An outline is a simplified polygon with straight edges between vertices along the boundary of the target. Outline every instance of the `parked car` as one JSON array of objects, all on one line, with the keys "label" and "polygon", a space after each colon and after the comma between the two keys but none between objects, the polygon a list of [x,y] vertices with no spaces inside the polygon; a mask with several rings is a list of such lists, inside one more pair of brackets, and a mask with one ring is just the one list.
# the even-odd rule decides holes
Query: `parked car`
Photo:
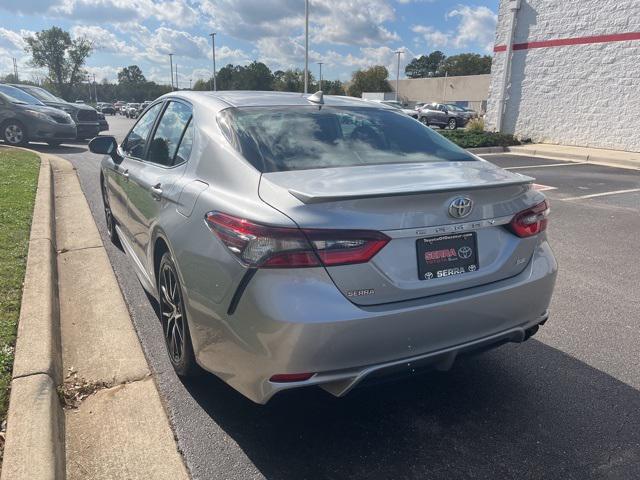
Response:
[{"label": "parked car", "polygon": [[125,116],[126,116],[133,119],[137,118],[140,108],[140,104],[138,103],[128,103],[125,108],[124,111]]},{"label": "parked car", "polygon": [[101,112],[97,112],[98,121],[99,125],[99,132],[105,131],[109,130],[109,125],[104,114]]},{"label": "parked car", "polygon": [[460,127],[464,127],[468,121],[467,117],[459,112],[451,109],[445,104],[433,103],[425,104],[418,112],[418,120],[427,126],[431,125],[435,125],[441,128],[448,128],[454,130]]},{"label": "parked car", "polygon": [[99,102],[98,106],[98,110],[105,115],[115,115],[116,111],[114,105],[108,103],[104,103],[100,104]]},{"label": "parked car", "polygon": [[144,288],[157,300],[170,361],[179,375],[190,375],[204,367],[255,402],[264,403],[281,390],[317,385],[340,397],[368,377],[411,372],[424,367],[449,368],[459,354],[527,340],[546,320],[558,268],[546,236],[549,208],[544,195],[531,187],[534,179],[502,169],[463,150],[429,128],[374,102],[339,97],[305,96],[281,92],[180,92],[169,93],[154,102],[141,116],[120,145],[113,136],[97,136],[88,146],[93,153],[103,154],[100,173],[107,232],[113,242],[121,242]]},{"label": "parked car", "polygon": [[458,113],[462,117],[466,119],[465,124],[469,121],[475,118],[478,118],[478,113],[472,110],[464,108],[454,104],[445,104],[446,108],[451,111]]},{"label": "parked car", "polygon": [[114,103],[114,106],[116,110],[116,113],[123,114],[123,109],[126,105],[126,102],[122,101],[118,101]]},{"label": "parked car", "polygon": [[1,136],[5,143],[16,146],[23,145],[31,141],[40,141],[45,142],[52,146],[57,146],[66,141],[75,140],[77,132],[75,123],[69,114],[57,109],[48,107],[34,97],[17,88],[4,84],[0,84],[0,130]]},{"label": "parked car", "polygon": [[403,104],[398,101],[392,100],[372,100],[370,101],[378,103],[400,110],[405,114],[417,119],[419,113],[412,109],[406,108]]},{"label": "parked car", "polygon": [[93,107],[84,104],[72,103],[66,101],[54,95],[45,89],[37,86],[17,84],[12,84],[12,86],[19,89],[36,98],[48,106],[62,110],[71,115],[77,126],[77,139],[82,140],[95,137],[101,131],[105,129],[103,124],[101,125],[98,113]]}]

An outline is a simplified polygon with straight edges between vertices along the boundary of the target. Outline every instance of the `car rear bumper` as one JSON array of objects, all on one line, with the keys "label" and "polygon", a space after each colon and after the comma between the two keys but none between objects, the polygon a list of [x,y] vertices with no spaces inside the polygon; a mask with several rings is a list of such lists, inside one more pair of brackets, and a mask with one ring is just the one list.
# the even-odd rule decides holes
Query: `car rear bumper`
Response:
[{"label": "car rear bumper", "polygon": [[[323,269],[277,270],[259,270],[251,281],[232,315],[215,320],[198,305],[188,305],[192,337],[198,362],[255,402],[265,403],[278,391],[304,386],[317,385],[338,396],[343,395],[366,378],[374,374],[407,365],[427,363],[439,368],[448,368],[459,354],[471,349],[492,347],[505,342],[525,340],[530,329],[545,321],[555,282],[557,263],[545,238],[541,240],[530,263],[522,273],[509,279],[470,289],[421,299],[369,307],[359,307],[348,301],[337,289]],[[275,374],[314,372],[309,380],[292,383],[275,383],[268,380]]]},{"label": "car rear bumper", "polygon": [[92,138],[98,135],[100,131],[100,125],[98,121],[94,122],[83,122],[77,123],[77,138],[79,139]]}]

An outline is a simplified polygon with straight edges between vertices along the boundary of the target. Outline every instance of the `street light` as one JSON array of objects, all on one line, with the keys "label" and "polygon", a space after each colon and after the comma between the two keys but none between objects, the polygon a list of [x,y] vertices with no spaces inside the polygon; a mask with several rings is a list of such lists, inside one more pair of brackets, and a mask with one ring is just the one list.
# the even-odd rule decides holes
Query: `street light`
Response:
[{"label": "street light", "polygon": [[317,63],[319,66],[319,90],[322,91],[322,68],[323,62],[317,62]]},{"label": "street light", "polygon": [[209,35],[212,39],[212,63],[213,69],[212,80],[212,84],[211,88],[213,91],[217,91],[216,78],[216,69],[215,48],[215,37],[216,33],[210,33]]},{"label": "street light", "polygon": [[189,90],[193,89],[192,88],[192,80],[190,77],[189,82]]},{"label": "street light", "polygon": [[178,69],[178,65],[176,62],[175,73],[175,78],[176,90],[179,90],[179,84]]},{"label": "street light", "polygon": [[309,48],[309,0],[305,0],[305,60],[304,83],[304,94],[308,93],[308,70]]},{"label": "street light", "polygon": [[174,86],[173,69],[172,58],[174,54],[173,53],[169,53],[170,60],[171,76],[170,74],[171,82],[171,89],[172,91],[174,90]]},{"label": "street light", "polygon": [[395,52],[394,53],[398,55],[397,62],[397,72],[396,81],[395,98],[396,103],[398,100],[399,81],[400,65],[400,55],[404,53],[403,51],[399,50]]}]

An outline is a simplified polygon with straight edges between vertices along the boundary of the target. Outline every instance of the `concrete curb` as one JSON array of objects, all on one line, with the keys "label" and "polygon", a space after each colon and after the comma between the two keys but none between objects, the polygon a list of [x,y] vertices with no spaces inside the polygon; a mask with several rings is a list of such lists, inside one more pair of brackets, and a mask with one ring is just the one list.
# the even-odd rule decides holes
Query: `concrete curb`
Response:
[{"label": "concrete curb", "polygon": [[567,151],[566,147],[559,146],[555,150],[552,145],[542,144],[537,149],[536,144],[529,145],[506,147],[490,147],[469,149],[470,152],[479,155],[498,153],[508,153],[516,155],[550,159],[562,161],[580,162],[626,169],[640,170],[640,154],[635,153],[610,150],[589,149],[587,148],[571,151]]},{"label": "concrete curb", "polygon": [[18,329],[8,417],[4,456],[0,480],[14,480],[65,479],[64,414],[55,389],[61,382],[62,368],[57,281],[57,266],[53,178],[51,165],[46,155],[40,155],[41,164],[36,195]]}]

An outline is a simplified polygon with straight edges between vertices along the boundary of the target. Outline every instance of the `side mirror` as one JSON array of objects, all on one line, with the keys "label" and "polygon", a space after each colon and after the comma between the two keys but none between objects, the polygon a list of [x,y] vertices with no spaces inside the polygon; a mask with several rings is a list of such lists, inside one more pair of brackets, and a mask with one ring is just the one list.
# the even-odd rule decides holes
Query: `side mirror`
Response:
[{"label": "side mirror", "polygon": [[109,155],[113,158],[117,157],[117,142],[114,136],[97,136],[90,141],[88,146],[90,151],[93,153],[105,155]]}]

